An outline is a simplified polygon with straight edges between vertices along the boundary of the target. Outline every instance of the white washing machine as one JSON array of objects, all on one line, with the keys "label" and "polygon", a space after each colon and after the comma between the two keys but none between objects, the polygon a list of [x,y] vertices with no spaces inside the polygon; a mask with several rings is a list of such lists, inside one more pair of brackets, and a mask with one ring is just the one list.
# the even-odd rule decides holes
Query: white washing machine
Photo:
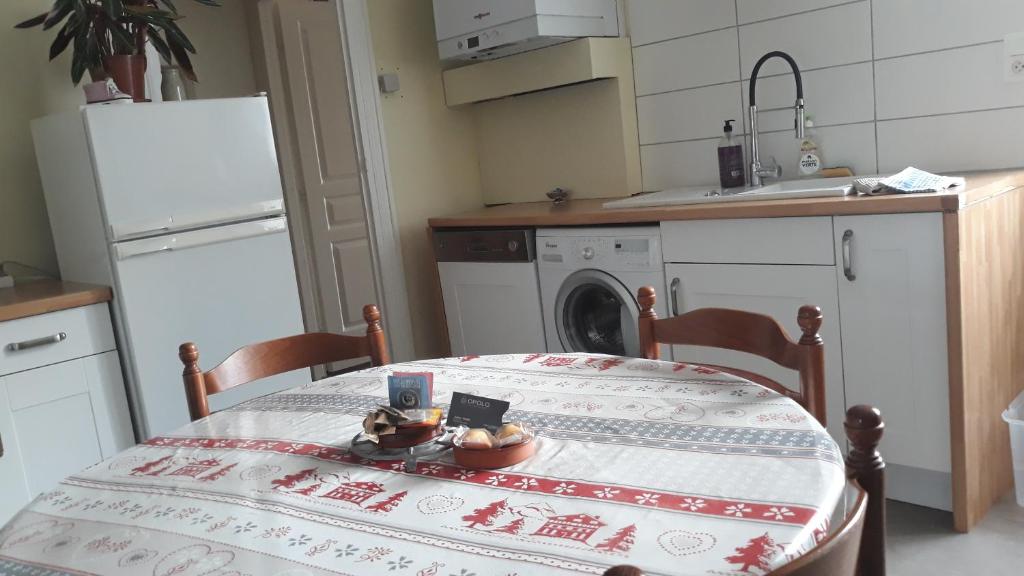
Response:
[{"label": "white washing machine", "polygon": [[[638,288],[650,285],[660,290],[665,284],[659,227],[572,228],[539,229],[536,234],[538,264],[547,348],[549,352],[585,352],[629,356],[640,356],[638,329],[639,308],[636,299]],[[656,310],[661,318],[666,316],[665,298],[658,298]],[[668,358],[668,347],[662,347],[662,358]]]}]

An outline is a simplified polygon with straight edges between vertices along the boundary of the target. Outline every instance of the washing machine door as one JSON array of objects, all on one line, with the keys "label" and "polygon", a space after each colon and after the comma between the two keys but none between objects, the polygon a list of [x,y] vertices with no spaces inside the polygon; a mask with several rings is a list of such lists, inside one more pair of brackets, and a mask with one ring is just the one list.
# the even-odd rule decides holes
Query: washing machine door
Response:
[{"label": "washing machine door", "polygon": [[555,321],[560,342],[567,352],[586,352],[639,357],[638,308],[636,301],[624,285],[608,273],[598,270],[587,269],[574,272],[563,283],[557,295],[555,309]]}]

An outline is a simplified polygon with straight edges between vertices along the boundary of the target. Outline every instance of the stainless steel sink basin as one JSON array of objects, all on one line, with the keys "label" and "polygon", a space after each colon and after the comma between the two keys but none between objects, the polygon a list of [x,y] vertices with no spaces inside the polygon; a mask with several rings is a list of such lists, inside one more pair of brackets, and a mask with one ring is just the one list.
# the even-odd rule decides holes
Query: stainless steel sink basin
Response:
[{"label": "stainless steel sink basin", "polygon": [[668,206],[720,202],[732,202],[755,201],[801,198],[844,196],[853,193],[852,178],[825,178],[804,180],[782,181],[762,186],[726,189],[715,187],[689,187],[644,194],[603,204],[604,208],[626,208]]}]

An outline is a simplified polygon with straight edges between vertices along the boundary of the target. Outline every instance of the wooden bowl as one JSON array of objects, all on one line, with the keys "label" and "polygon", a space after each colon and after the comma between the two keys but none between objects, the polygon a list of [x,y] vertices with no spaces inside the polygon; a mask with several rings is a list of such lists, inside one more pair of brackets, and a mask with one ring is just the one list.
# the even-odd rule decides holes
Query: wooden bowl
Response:
[{"label": "wooden bowl", "polygon": [[378,447],[385,449],[396,449],[407,448],[428,442],[444,433],[444,426],[439,423],[433,426],[426,424],[415,424],[407,426],[399,426],[394,434],[378,435]]},{"label": "wooden bowl", "polygon": [[453,449],[455,461],[464,468],[475,469],[493,469],[504,468],[524,461],[535,453],[536,447],[535,439],[531,438],[522,443],[506,447],[487,450],[478,450],[466,449],[456,446]]}]

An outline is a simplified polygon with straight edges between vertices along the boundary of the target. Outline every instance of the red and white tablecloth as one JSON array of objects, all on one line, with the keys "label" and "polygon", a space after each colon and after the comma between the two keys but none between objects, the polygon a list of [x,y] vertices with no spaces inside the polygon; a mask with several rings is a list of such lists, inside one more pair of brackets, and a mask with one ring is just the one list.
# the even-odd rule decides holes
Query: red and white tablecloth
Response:
[{"label": "red and white tablecloth", "polygon": [[[652,574],[759,574],[808,548],[822,535],[845,484],[839,446],[796,403],[744,380],[699,366],[604,356],[535,354],[433,360],[369,369],[255,400],[139,446],[70,478],[36,500],[0,532],[0,574],[94,574],[171,576],[311,575],[522,576],[534,574],[599,574],[613,564],[632,563]],[[469,471],[455,465],[449,452],[406,473],[399,462],[364,461],[347,450],[367,411],[386,401],[386,376],[393,370],[434,372],[436,404],[444,405],[456,390],[510,401],[508,419],[528,422],[539,431],[537,455],[522,464],[499,471]]]}]

